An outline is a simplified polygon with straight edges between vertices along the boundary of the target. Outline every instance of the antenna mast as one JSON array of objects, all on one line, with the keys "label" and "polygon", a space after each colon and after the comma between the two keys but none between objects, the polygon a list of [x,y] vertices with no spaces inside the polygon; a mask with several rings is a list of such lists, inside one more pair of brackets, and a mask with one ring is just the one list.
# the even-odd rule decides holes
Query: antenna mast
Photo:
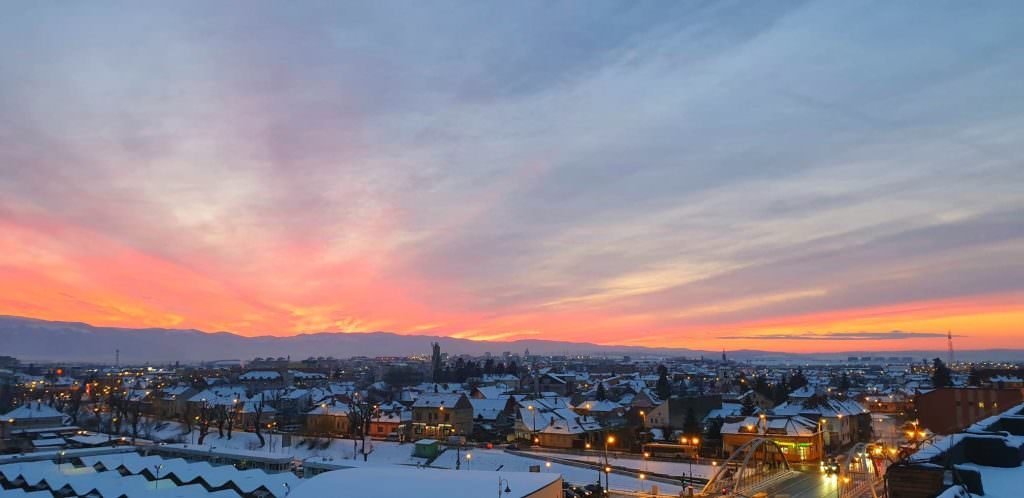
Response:
[{"label": "antenna mast", "polygon": [[952,335],[950,330],[947,330],[948,354],[948,365],[952,366],[954,359],[954,351]]}]

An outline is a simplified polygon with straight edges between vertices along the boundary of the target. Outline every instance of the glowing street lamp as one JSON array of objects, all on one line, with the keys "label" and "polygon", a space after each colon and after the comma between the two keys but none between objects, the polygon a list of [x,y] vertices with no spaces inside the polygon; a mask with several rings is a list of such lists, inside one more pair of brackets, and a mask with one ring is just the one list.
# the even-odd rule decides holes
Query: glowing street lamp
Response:
[{"label": "glowing street lamp", "polygon": [[609,475],[611,468],[609,464],[608,451],[608,446],[615,443],[616,439],[614,435],[609,435],[605,439],[604,452],[605,468],[604,466],[605,476],[605,487],[606,491],[610,486],[609,481]]}]

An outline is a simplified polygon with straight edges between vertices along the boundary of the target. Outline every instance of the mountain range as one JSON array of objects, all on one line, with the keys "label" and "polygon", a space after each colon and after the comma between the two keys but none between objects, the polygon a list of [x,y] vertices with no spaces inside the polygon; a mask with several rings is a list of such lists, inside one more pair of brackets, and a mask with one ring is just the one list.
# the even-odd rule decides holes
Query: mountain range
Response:
[{"label": "mountain range", "polygon": [[[437,336],[403,335],[386,332],[351,333],[325,332],[280,337],[276,336],[247,337],[227,332],[206,332],[190,329],[96,327],[85,323],[49,321],[15,316],[0,316],[0,355],[13,356],[23,361],[113,362],[117,350],[122,364],[182,362],[187,363],[223,360],[247,360],[258,357],[290,357],[297,360],[312,357],[330,356],[341,358],[356,356],[404,356],[430,353],[432,342],[438,342],[446,353],[480,355],[489,352],[496,355],[504,352],[555,355],[586,354],[590,355],[677,356],[718,358],[721,352],[673,348],[656,348],[538,340],[523,340],[508,342],[478,341]],[[760,359],[791,360],[802,358],[844,359],[848,356],[912,356],[916,358],[944,357],[944,353],[935,351],[865,352],[850,352],[810,355],[750,350],[728,351],[732,359]],[[976,350],[958,353],[959,359],[1024,359],[1024,350]]]}]

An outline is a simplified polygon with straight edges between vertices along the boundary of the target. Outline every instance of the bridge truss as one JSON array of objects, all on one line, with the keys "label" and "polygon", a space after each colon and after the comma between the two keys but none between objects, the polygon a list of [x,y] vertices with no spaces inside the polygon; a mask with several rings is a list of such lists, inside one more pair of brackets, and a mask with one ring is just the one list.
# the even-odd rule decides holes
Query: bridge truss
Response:
[{"label": "bridge truss", "polygon": [[889,462],[882,451],[863,443],[859,443],[849,450],[840,466],[838,478],[838,498],[879,498],[884,496],[884,476]]},{"label": "bridge truss", "polygon": [[724,462],[702,490],[702,496],[740,495],[748,495],[761,490],[770,484],[786,477],[793,473],[780,447],[772,440],[765,438],[755,438],[740,447]]}]

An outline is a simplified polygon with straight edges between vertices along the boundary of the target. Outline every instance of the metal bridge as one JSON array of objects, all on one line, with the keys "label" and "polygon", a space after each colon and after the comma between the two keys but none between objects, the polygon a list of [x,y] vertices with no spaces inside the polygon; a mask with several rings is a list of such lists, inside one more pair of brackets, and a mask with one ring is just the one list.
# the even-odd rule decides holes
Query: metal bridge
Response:
[{"label": "metal bridge", "polygon": [[769,490],[773,485],[779,484],[797,475],[790,467],[781,449],[773,440],[756,437],[739,448],[725,461],[703,489],[700,496],[749,496],[761,491]]},{"label": "metal bridge", "polygon": [[840,464],[838,479],[838,498],[879,498],[884,495],[884,476],[888,465],[888,461],[881,449],[870,447],[864,443],[859,443],[850,449]]}]

